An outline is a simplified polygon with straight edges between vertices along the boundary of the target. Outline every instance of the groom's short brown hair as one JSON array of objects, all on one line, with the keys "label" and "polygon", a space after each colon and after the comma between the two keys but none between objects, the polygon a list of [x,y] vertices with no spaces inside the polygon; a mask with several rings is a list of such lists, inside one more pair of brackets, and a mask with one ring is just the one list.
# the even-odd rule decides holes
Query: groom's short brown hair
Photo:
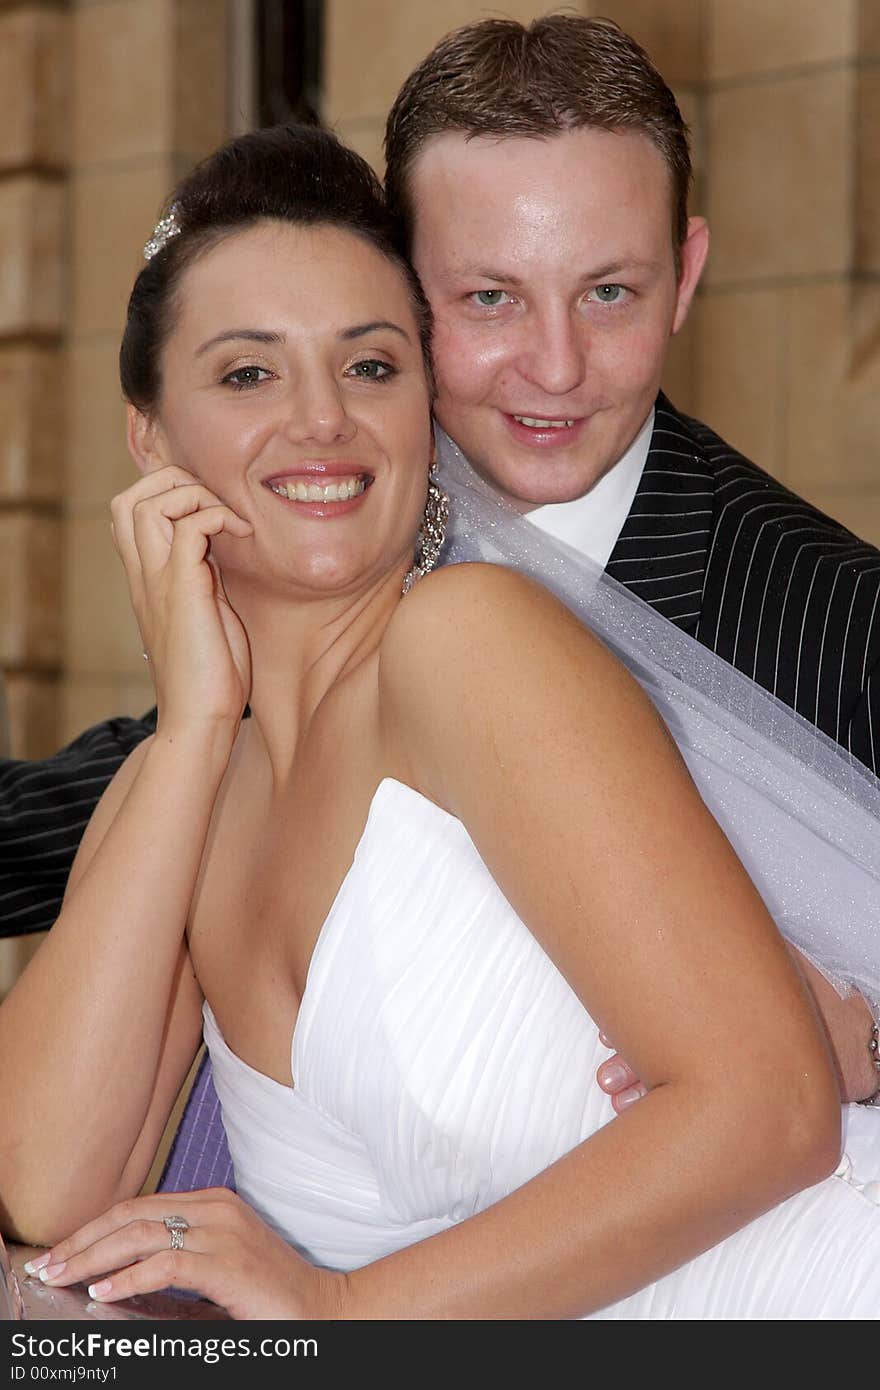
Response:
[{"label": "groom's short brown hair", "polygon": [[459,28],[444,37],[406,79],[389,113],[385,139],[387,196],[411,243],[413,210],[410,192],[410,173],[419,152],[429,137],[453,130],[468,136],[541,137],[580,127],[639,131],[652,141],[664,158],[671,176],[673,242],[677,252],[687,232],[687,199],[691,173],[687,128],[671,91],[642,48],[611,20],[550,14],[526,26],[512,20],[488,19]]}]

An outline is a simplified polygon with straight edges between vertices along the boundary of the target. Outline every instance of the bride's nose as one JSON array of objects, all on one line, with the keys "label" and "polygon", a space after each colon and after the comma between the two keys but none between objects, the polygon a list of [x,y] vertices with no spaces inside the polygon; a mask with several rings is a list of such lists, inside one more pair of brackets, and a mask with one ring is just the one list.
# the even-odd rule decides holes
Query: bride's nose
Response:
[{"label": "bride's nose", "polygon": [[297,443],[315,442],[324,445],[343,444],[349,442],[356,432],[356,423],[348,413],[343,394],[338,383],[329,376],[300,382],[291,392],[286,405],[283,427],[285,434]]}]

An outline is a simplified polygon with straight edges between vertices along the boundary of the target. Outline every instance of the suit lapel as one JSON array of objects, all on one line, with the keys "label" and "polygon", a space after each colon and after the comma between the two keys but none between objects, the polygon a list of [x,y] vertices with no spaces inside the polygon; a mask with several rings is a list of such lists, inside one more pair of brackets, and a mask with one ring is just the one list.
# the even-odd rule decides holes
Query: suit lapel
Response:
[{"label": "suit lapel", "polygon": [[654,428],[646,464],[630,511],[607,566],[607,572],[684,630],[695,635],[699,619],[715,505],[715,481],[702,450],[685,421],[661,394],[658,398]]}]

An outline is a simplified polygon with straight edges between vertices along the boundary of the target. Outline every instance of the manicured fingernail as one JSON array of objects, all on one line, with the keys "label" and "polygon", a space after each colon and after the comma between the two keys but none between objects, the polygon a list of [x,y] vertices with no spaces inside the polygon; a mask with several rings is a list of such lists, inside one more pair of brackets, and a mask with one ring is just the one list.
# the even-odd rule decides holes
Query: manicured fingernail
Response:
[{"label": "manicured fingernail", "polygon": [[622,1066],[616,1063],[608,1063],[602,1066],[601,1072],[603,1085],[612,1091],[620,1088],[626,1082],[626,1073]]},{"label": "manicured fingernail", "polygon": [[616,1101],[619,1109],[626,1108],[642,1098],[644,1092],[641,1088],[633,1087],[617,1096]]},{"label": "manicured fingernail", "polygon": [[106,1279],[94,1284],[88,1285],[88,1290],[89,1296],[93,1299],[98,1299],[104,1296],[112,1290],[112,1280]]},{"label": "manicured fingernail", "polygon": [[67,1261],[63,1261],[53,1264],[47,1264],[39,1270],[39,1277],[44,1282],[50,1281],[56,1279],[63,1273],[66,1268]]},{"label": "manicured fingernail", "polygon": [[51,1257],[49,1251],[24,1263],[23,1267],[26,1273],[30,1275],[35,1275],[49,1263]]}]

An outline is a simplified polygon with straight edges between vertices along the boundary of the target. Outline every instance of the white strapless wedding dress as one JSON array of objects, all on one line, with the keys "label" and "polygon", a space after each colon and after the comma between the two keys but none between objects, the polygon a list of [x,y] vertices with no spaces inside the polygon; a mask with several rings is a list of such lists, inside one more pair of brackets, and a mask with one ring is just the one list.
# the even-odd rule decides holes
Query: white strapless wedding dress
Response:
[{"label": "white strapless wedding dress", "polygon": [[[350,1270],[458,1223],[509,1193],[615,1117],[593,1077],[607,1053],[581,1003],[499,891],[461,823],[402,783],[386,779],[378,788],[353,862],[318,938],[292,1042],[293,1090],[257,1072],[229,1050],[206,1003],[205,1031],[240,1195],[280,1234],[316,1264]],[[844,1110],[846,1156],[837,1175],[796,1196],[666,1278],[593,1316],[608,1319],[873,1319],[880,1316],[880,1111],[852,1106]]]}]

